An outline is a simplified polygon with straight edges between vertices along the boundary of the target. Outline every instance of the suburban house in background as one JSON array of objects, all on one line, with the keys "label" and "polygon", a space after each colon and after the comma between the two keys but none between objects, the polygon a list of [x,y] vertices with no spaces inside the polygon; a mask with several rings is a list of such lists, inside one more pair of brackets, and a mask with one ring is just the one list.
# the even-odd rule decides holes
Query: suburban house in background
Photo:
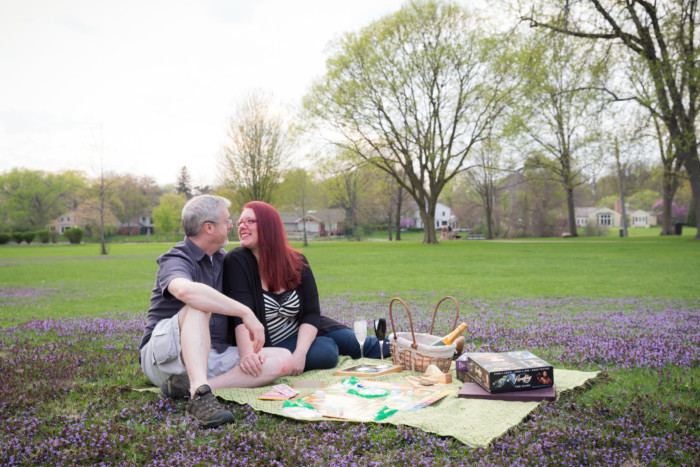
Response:
[{"label": "suburban house in background", "polygon": [[629,227],[642,228],[648,228],[652,226],[656,226],[658,222],[656,216],[652,213],[647,211],[641,210],[637,210],[629,214],[630,221],[628,225]]},{"label": "suburban house in background", "polygon": [[[144,235],[154,233],[154,227],[152,217],[145,215],[135,216],[131,222],[116,224],[117,230],[120,235]],[[48,228],[49,231],[56,231],[62,235],[66,230],[77,227],[86,229],[86,223],[81,220],[80,216],[73,211],[71,211],[50,222]]]},{"label": "suburban house in background", "polygon": [[[453,228],[458,228],[458,219],[452,212],[450,207],[439,202],[436,204],[435,217],[435,227],[438,229],[444,226],[450,226]],[[405,224],[411,224],[407,227],[425,228],[423,222],[420,216],[420,212],[417,207],[415,207],[413,216],[410,220],[410,222],[404,223],[402,220],[402,226]]]},{"label": "suburban house in background", "polygon": [[[576,227],[585,227],[588,225],[617,228],[622,227],[621,203],[618,199],[615,203],[615,209],[590,207],[575,207]],[[657,225],[657,218],[653,213],[642,210],[637,210],[627,214],[628,220],[627,227],[646,228]]]},{"label": "suburban house in background", "polygon": [[151,216],[140,216],[134,218],[131,222],[121,223],[118,229],[120,235],[139,235],[154,234],[154,228],[153,221]]},{"label": "suburban house in background", "polygon": [[77,219],[75,213],[71,211],[50,222],[48,226],[48,231],[56,231],[60,234],[63,234],[67,230],[72,228],[79,227]]},{"label": "suburban house in background", "polygon": [[280,212],[283,224],[288,237],[293,238],[300,238],[303,234],[305,221],[307,235],[316,237],[339,236],[344,235],[344,231],[345,213],[343,209],[334,208],[334,209],[313,210],[307,211],[306,216],[302,217],[301,212]]}]

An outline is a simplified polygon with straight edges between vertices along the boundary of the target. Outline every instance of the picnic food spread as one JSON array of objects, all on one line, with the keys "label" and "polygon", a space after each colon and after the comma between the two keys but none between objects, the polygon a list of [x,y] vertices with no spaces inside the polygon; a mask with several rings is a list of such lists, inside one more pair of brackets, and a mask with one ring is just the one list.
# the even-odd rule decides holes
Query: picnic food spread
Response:
[{"label": "picnic food spread", "polygon": [[[383,420],[400,411],[414,411],[427,406],[454,392],[456,388],[448,386],[452,383],[451,358],[445,363],[446,357],[436,357],[420,355],[425,347],[442,348],[449,347],[451,357],[456,339],[465,340],[461,334],[467,329],[467,324],[463,322],[457,327],[458,309],[454,329],[448,334],[441,338],[427,334],[422,334],[422,341],[431,343],[420,347],[412,328],[410,333],[414,340],[414,353],[409,359],[400,356],[398,347],[392,342],[392,364],[364,364],[335,371],[334,375],[344,377],[338,382],[322,388],[317,384],[305,385],[309,391],[304,393],[302,385],[296,386],[301,392],[284,385],[274,386],[273,390],[261,395],[259,399],[285,401],[278,408],[284,413],[293,417],[311,419],[325,417],[360,421]],[[556,395],[553,380],[553,367],[527,350],[497,353],[466,353],[457,358],[455,366],[458,379],[464,383],[457,397],[521,401],[555,400]],[[415,361],[420,361],[422,375],[406,375],[407,385],[365,379],[406,370],[416,370]],[[410,312],[401,299],[393,299],[401,302],[410,316]],[[396,342],[397,336],[395,332],[392,336]]]}]

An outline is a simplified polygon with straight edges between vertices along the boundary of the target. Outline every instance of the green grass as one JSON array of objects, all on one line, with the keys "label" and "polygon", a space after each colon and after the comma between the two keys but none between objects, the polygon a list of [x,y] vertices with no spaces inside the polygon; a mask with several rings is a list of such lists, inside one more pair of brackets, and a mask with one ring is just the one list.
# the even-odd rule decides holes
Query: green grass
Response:
[{"label": "green grass", "polygon": [[[700,279],[700,243],[691,239],[696,232],[685,229],[682,237],[645,236],[511,241],[456,241],[423,246],[418,238],[400,242],[356,241],[312,242],[303,250],[311,263],[322,297],[343,297],[350,301],[376,302],[378,310],[386,310],[390,296],[413,297],[421,303],[442,295],[496,300],[550,297],[669,299],[697,304]],[[48,423],[33,423],[31,435],[38,445],[79,418],[85,416],[94,427],[81,433],[117,430],[129,440],[114,443],[112,461],[122,454],[135,463],[153,459],[139,443],[144,437],[153,436],[169,450],[172,436],[180,443],[190,443],[192,451],[203,445],[225,443],[229,433],[236,439],[256,432],[278,444],[275,435],[292,436],[292,444],[325,442],[328,430],[336,437],[348,436],[347,445],[353,444],[352,426],[306,424],[250,413],[244,406],[236,409],[238,425],[214,434],[197,430],[190,436],[182,416],[184,405],[168,406],[155,401],[155,395],[123,390],[129,386],[147,384],[138,364],[132,335],[106,334],[112,325],[86,324],[86,331],[67,330],[47,335],[28,330],[9,333],[0,360],[9,362],[20,349],[41,365],[31,369],[29,365],[6,373],[36,389],[26,393],[36,398],[16,410]],[[173,243],[109,244],[109,256],[100,256],[99,245],[0,245],[0,328],[39,319],[106,315],[117,319],[144,318],[157,268],[155,258],[166,251]],[[583,428],[593,439],[583,449],[593,446],[622,452],[666,439],[671,444],[680,434],[692,439],[697,430],[699,368],[668,365],[661,368],[606,368],[614,380],[550,405],[545,413],[526,422],[518,433],[508,435],[502,450],[480,457],[495,465],[511,465],[534,457],[527,446],[552,433],[559,433],[557,450],[577,449],[562,442]],[[366,433],[388,463],[403,452],[401,430],[368,423]],[[523,315],[498,315],[504,329],[518,330],[528,322]],[[449,464],[464,455],[482,455],[453,444],[444,454]],[[559,366],[560,349],[554,346],[530,349]],[[699,458],[696,451],[674,453],[675,463],[695,464]],[[654,428],[648,433],[628,433],[626,421]],[[584,299],[576,306],[574,314],[587,311]],[[634,313],[636,302],[631,303],[619,313]],[[582,418],[595,427],[579,426]],[[330,455],[328,450],[319,449],[321,456]],[[605,439],[597,438],[600,425]],[[71,447],[60,448],[71,456]],[[510,300],[502,309],[510,311]],[[596,370],[595,364],[583,369]]]},{"label": "green grass", "polygon": [[[592,241],[583,238],[547,241],[457,241],[425,246],[418,241],[392,242],[312,242],[302,250],[310,261],[322,296],[349,294],[352,299],[375,299],[384,304],[387,296],[410,296],[429,291],[439,294],[489,298],[556,296],[602,297],[671,297],[681,299],[697,299],[697,286],[700,282],[700,243],[685,236],[679,237],[614,238]],[[157,267],[155,257],[168,250],[170,243],[110,244],[108,256],[100,256],[98,245],[7,245],[0,247],[0,281],[3,287],[31,289],[28,297],[0,298],[0,325],[5,326],[48,317],[84,316],[102,312],[146,312]]]}]

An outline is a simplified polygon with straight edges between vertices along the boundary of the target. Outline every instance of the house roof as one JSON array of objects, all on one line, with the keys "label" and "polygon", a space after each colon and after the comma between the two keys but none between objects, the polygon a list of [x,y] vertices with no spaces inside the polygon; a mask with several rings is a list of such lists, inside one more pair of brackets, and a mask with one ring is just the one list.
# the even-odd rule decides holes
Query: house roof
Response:
[{"label": "house roof", "polygon": [[575,216],[578,217],[587,217],[599,210],[598,208],[594,207],[575,207]]},{"label": "house roof", "polygon": [[[312,211],[307,211],[306,215],[307,219],[312,218],[320,222],[328,222],[332,223],[343,222],[345,218],[345,213],[343,209],[335,208],[330,209],[324,209]],[[282,218],[282,222],[286,224],[300,222],[302,218],[300,210],[295,212],[280,212],[280,217]]]}]

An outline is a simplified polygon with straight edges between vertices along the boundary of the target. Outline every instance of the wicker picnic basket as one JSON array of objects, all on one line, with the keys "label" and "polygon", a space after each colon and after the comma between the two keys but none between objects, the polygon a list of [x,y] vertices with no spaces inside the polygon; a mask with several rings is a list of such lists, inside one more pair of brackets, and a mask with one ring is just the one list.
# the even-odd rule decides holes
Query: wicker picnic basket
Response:
[{"label": "wicker picnic basket", "polygon": [[[393,332],[389,337],[392,360],[394,364],[401,365],[403,369],[424,372],[429,365],[434,364],[444,373],[449,372],[455,350],[455,343],[444,346],[431,345],[442,337],[432,335],[433,329],[438,308],[446,300],[452,300],[456,307],[456,314],[452,330],[456,327],[459,314],[459,307],[456,300],[450,296],[446,296],[439,301],[435,308],[429,334],[414,332],[411,313],[405,302],[399,298],[393,298],[390,303],[389,312]],[[392,309],[394,302],[401,302],[408,315],[411,332],[397,332],[394,323]]]}]

